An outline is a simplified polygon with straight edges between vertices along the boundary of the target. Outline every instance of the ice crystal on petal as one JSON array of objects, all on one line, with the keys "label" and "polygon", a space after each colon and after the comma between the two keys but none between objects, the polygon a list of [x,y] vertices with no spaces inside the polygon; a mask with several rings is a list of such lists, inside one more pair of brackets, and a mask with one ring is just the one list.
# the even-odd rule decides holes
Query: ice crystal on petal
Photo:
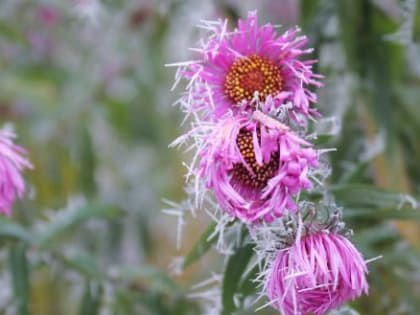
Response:
[{"label": "ice crystal on petal", "polygon": [[220,205],[228,214],[245,222],[254,223],[262,220],[270,222],[288,212],[295,212],[297,208],[294,198],[302,189],[310,189],[312,184],[308,177],[308,172],[318,165],[318,155],[311,144],[295,135],[289,128],[270,118],[253,120],[229,116],[215,124],[213,129],[204,140],[204,146],[200,153],[201,160],[198,175],[214,193],[216,199]]},{"label": "ice crystal on petal", "polygon": [[366,281],[367,266],[361,255],[350,241],[344,236],[326,231],[320,231],[316,233],[311,233],[297,238],[295,243],[289,248],[279,252],[271,266],[266,289],[273,306],[280,310],[284,315],[305,314],[322,315],[348,301],[368,292],[368,285]]},{"label": "ice crystal on petal", "polygon": [[317,61],[313,60],[301,60],[302,56],[311,53],[312,49],[305,48],[307,41],[306,36],[298,36],[299,28],[290,29],[279,35],[272,24],[259,25],[256,12],[249,12],[247,19],[239,20],[237,29],[231,32],[227,30],[227,20],[209,21],[203,21],[201,27],[209,31],[210,35],[207,40],[203,40],[200,47],[193,49],[198,55],[192,62],[170,64],[180,67],[176,77],[177,83],[181,76],[189,80],[181,105],[186,112],[202,112],[205,120],[219,119],[231,110],[236,113],[244,110],[250,112],[256,109],[255,95],[258,95],[259,102],[263,103],[270,96],[273,100],[266,112],[279,108],[290,101],[293,105],[290,111],[291,117],[303,124],[308,117],[318,116],[318,112],[310,105],[317,102],[317,95],[309,89],[310,86],[321,87],[320,76],[312,72],[312,65]]}]

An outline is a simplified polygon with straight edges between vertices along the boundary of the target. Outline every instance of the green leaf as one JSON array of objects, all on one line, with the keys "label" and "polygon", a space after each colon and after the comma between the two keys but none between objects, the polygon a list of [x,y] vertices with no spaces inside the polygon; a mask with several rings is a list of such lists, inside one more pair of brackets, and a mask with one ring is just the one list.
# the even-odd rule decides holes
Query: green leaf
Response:
[{"label": "green leaf", "polygon": [[[334,14],[335,6],[335,1],[309,0],[303,0],[300,4],[300,12],[302,16],[301,25],[303,28],[310,41],[310,47],[319,47],[322,39],[322,31],[325,26],[325,22]],[[318,49],[316,49],[315,54],[317,53]]]},{"label": "green leaf", "polygon": [[403,209],[399,210],[394,208],[395,209],[388,209],[380,208],[382,209],[362,208],[357,209],[351,208],[344,208],[344,218],[360,218],[369,219],[367,218],[376,219],[387,219],[410,220],[420,220],[420,211],[413,209]]},{"label": "green leaf", "polygon": [[344,207],[344,216],[347,218],[362,218],[366,219],[370,218],[375,219],[390,219],[413,220],[420,220],[420,210],[411,208],[413,207],[408,203],[404,203],[404,194],[393,192],[370,185],[356,184],[350,184],[348,185],[339,185],[331,187],[331,191],[334,195],[339,205]]},{"label": "green leaf", "polygon": [[302,0],[301,3],[300,7],[303,21],[307,21],[311,19],[315,13],[319,10],[320,6],[319,0]]},{"label": "green leaf", "polygon": [[331,311],[329,314],[330,315],[359,315],[359,313],[355,310],[349,306],[344,306],[336,310]]},{"label": "green leaf", "polygon": [[[117,289],[115,295],[115,302],[113,305],[113,314],[124,315],[128,315],[135,314],[135,303],[131,300],[133,300],[130,295],[120,289]],[[152,313],[146,311],[144,314],[150,314]]]},{"label": "green leaf", "polygon": [[410,84],[406,84],[398,86],[396,90],[398,96],[401,100],[400,104],[404,107],[410,117],[414,121],[417,126],[420,126],[420,111],[418,108],[418,101],[417,101],[420,97],[420,93],[418,85]]},{"label": "green leaf", "polygon": [[0,37],[5,38],[9,40],[14,41],[18,43],[25,43],[25,38],[23,34],[16,28],[11,25],[11,24],[4,21],[0,20]]},{"label": "green leaf", "polygon": [[242,296],[242,300],[256,292],[256,283],[253,281],[257,278],[259,271],[259,266],[256,266],[250,270],[243,278],[240,283],[238,291]]},{"label": "green leaf", "polygon": [[312,143],[317,146],[319,146],[327,143],[331,141],[334,137],[333,135],[327,134],[319,134],[316,139],[313,140]]},{"label": "green leaf", "polygon": [[40,247],[44,249],[52,245],[63,236],[73,231],[80,224],[90,219],[94,219],[114,218],[121,214],[120,210],[113,206],[94,203],[90,203],[76,210],[64,210],[54,219],[49,223],[43,224],[40,239]]},{"label": "green leaf", "polygon": [[85,289],[80,306],[79,311],[79,315],[94,315],[99,314],[100,306],[100,302],[103,292],[103,288],[100,284],[90,281],[86,281]]},{"label": "green leaf", "polygon": [[15,302],[19,315],[30,315],[29,306],[29,294],[30,290],[29,279],[29,273],[28,262],[26,256],[26,251],[27,247],[23,242],[18,244],[14,245],[10,248],[9,259],[10,267],[10,271],[12,278],[12,282]]},{"label": "green leaf", "polygon": [[9,99],[14,99],[20,96],[27,99],[31,99],[35,104],[41,104],[46,108],[48,107],[56,101],[57,101],[57,93],[52,82],[45,80],[33,80],[24,77],[15,72],[8,71],[3,73],[0,77],[0,93],[4,98]]},{"label": "green leaf", "polygon": [[370,165],[370,164],[367,160],[367,162],[358,163],[355,167],[346,171],[345,170],[339,179],[338,178],[338,183],[341,184],[346,184],[355,183],[363,181],[364,174],[366,170]]},{"label": "green leaf", "polygon": [[248,244],[244,246],[237,249],[235,253],[229,258],[224,274],[223,284],[222,291],[222,304],[223,306],[222,315],[229,315],[233,313],[236,308],[234,302],[234,296],[238,289],[241,277],[247,266],[254,252],[254,244]]},{"label": "green leaf", "polygon": [[9,219],[4,217],[0,217],[0,237],[13,239],[20,240],[26,243],[33,244],[37,241],[35,237],[31,232],[21,225],[17,223],[12,221]]},{"label": "green leaf", "polygon": [[370,226],[367,228],[359,230],[352,237],[352,241],[361,252],[367,257],[375,257],[383,254],[383,248],[380,247],[381,244],[390,244],[399,240],[399,235],[397,231],[385,222],[375,226]]},{"label": "green leaf", "polygon": [[353,208],[360,208],[369,207],[389,209],[395,208],[396,209],[400,208],[403,196],[403,194],[393,192],[370,185],[356,184],[352,184],[348,185],[339,185],[331,187],[331,191],[342,206]]},{"label": "green leaf", "polygon": [[103,280],[107,279],[107,274],[103,272],[103,271],[98,264],[94,256],[84,252],[74,252],[70,254],[66,255],[60,254],[62,253],[52,252],[53,257],[57,260],[61,262],[62,264],[68,268],[78,272],[90,279]]},{"label": "green leaf", "polygon": [[371,245],[383,242],[388,242],[397,240],[399,236],[398,232],[388,224],[384,223],[377,226],[370,226],[370,227],[357,232],[351,239],[357,244],[367,244]]},{"label": "green leaf", "polygon": [[91,137],[89,130],[84,126],[80,131],[79,149],[80,169],[80,184],[83,192],[85,192],[86,196],[91,196],[95,194],[96,188],[94,175],[95,173],[96,163],[94,150]]},{"label": "green leaf", "polygon": [[164,272],[153,266],[145,265],[130,267],[126,267],[122,268],[117,272],[118,276],[118,279],[131,283],[139,282],[144,281],[147,285],[148,289],[154,290],[160,292],[164,291],[172,294],[178,290],[177,286],[173,280],[169,277]]},{"label": "green leaf", "polygon": [[194,246],[193,248],[186,256],[183,263],[183,267],[184,269],[191,265],[192,264],[204,255],[211,247],[216,241],[217,239],[216,235],[209,239],[216,227],[216,223],[211,223],[206,230],[201,236],[199,240]]}]

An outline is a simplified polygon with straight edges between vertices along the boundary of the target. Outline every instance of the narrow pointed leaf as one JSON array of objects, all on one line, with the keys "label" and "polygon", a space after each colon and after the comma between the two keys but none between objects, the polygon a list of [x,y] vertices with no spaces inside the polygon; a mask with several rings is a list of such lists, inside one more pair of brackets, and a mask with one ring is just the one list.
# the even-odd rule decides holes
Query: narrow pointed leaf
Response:
[{"label": "narrow pointed leaf", "polygon": [[75,252],[71,254],[64,255],[60,253],[53,253],[53,257],[61,263],[67,268],[71,269],[81,274],[85,277],[90,279],[101,280],[107,280],[107,275],[100,267],[95,259],[95,257],[87,253],[83,252]]},{"label": "narrow pointed leaf", "polygon": [[19,244],[12,246],[10,250],[9,257],[10,271],[12,279],[14,298],[18,312],[16,312],[20,315],[30,315],[29,306],[29,294],[30,290],[29,279],[29,271],[28,262],[26,256],[26,252],[27,246],[23,243],[19,243]]},{"label": "narrow pointed leaf", "polygon": [[0,237],[3,238],[7,238],[20,240],[24,242],[33,244],[36,243],[36,239],[34,235],[26,228],[19,224],[10,220],[10,219],[4,217],[0,217]]},{"label": "narrow pointed leaf", "polygon": [[400,193],[394,192],[376,187],[371,185],[355,184],[351,185],[340,185],[331,187],[332,192],[341,205],[355,208],[362,207],[369,207],[390,209],[393,208],[401,208],[405,199],[405,195]]},{"label": "narrow pointed leaf", "polygon": [[90,219],[100,219],[113,218],[121,214],[120,210],[112,206],[93,203],[91,203],[74,211],[68,211],[49,223],[43,225],[40,232],[40,244],[41,248],[46,248],[54,244],[54,242],[58,240],[65,235],[71,232],[80,224]]},{"label": "narrow pointed leaf", "polygon": [[193,248],[186,256],[183,263],[183,268],[185,269],[186,268],[195,262],[205,254],[211,247],[216,241],[217,239],[216,235],[209,239],[216,227],[216,223],[211,223],[205,231],[201,236],[199,240],[194,246]]},{"label": "narrow pointed leaf", "polygon": [[100,300],[102,296],[103,290],[102,286],[98,283],[87,281],[85,287],[84,293],[82,299],[79,310],[79,315],[95,315],[99,314],[100,306]]},{"label": "narrow pointed leaf", "polygon": [[236,250],[236,251],[229,259],[225,269],[223,282],[222,293],[222,307],[223,305],[222,315],[229,315],[233,313],[236,308],[234,300],[234,295],[237,293],[241,277],[247,266],[254,252],[254,244],[249,244]]}]

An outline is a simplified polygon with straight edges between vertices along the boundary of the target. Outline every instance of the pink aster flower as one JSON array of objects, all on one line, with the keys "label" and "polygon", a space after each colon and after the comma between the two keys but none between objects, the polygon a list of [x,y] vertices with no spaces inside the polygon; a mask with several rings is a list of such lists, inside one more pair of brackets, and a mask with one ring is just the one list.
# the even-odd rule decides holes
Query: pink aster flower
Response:
[{"label": "pink aster flower", "polygon": [[228,116],[218,122],[204,141],[204,145],[200,152],[201,162],[200,166],[199,177],[204,179],[208,187],[213,190],[215,197],[222,209],[226,211],[231,215],[249,223],[255,223],[261,220],[269,222],[282,215],[286,211],[295,212],[297,208],[293,197],[302,189],[311,189],[311,183],[308,177],[308,171],[318,164],[318,155],[311,144],[298,137],[286,126],[256,110],[251,119],[244,117]]},{"label": "pink aster flower", "polygon": [[271,304],[285,315],[305,315],[309,314],[322,315],[348,301],[368,292],[368,285],[366,280],[367,266],[361,255],[350,241],[344,236],[326,231],[319,231],[298,239],[292,246],[279,252],[271,268],[266,288]]},{"label": "pink aster flower", "polygon": [[38,20],[39,20],[46,26],[51,27],[55,27],[60,22],[61,16],[59,10],[53,6],[41,6],[37,9],[36,13]]},{"label": "pink aster flower", "polygon": [[[202,42],[201,48],[193,49],[199,53],[198,59],[184,64],[177,74],[178,80],[182,77],[189,79],[186,95],[183,99],[182,103],[187,111],[203,110],[205,119],[212,118],[217,120],[229,111],[235,112],[245,110],[251,112],[261,103],[266,105],[259,108],[266,113],[278,110],[283,104],[292,103],[290,114],[295,121],[303,123],[308,116],[317,116],[317,110],[310,106],[317,101],[317,95],[309,90],[310,86],[321,87],[319,80],[321,76],[313,73],[312,66],[316,60],[299,60],[301,56],[310,53],[312,49],[305,48],[307,41],[306,36],[298,36],[298,28],[288,30],[279,36],[275,30],[275,26],[268,24],[259,27],[256,12],[250,12],[247,19],[239,20],[238,28],[231,32],[227,31],[227,20],[204,22],[203,27],[209,30],[211,34],[207,40]],[[272,98],[273,102],[265,102],[268,96]]]},{"label": "pink aster flower", "polygon": [[14,133],[4,130],[0,130],[0,212],[10,216],[13,202],[18,198],[22,197],[25,190],[25,183],[21,173],[25,169],[31,169],[32,167],[31,163],[25,158],[26,151],[21,147],[14,144],[12,140],[16,137]]}]

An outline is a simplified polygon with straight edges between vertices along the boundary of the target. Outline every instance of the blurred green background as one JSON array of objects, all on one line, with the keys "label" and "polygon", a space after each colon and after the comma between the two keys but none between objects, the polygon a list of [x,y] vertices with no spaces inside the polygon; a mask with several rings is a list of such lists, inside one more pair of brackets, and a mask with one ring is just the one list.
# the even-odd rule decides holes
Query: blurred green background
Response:
[{"label": "blurred green background", "polygon": [[[181,91],[170,92],[175,68],[165,68],[163,64],[191,59],[190,50],[203,33],[195,27],[200,19],[229,18],[233,25],[238,17],[246,16],[248,10],[258,9],[261,21],[288,26],[300,25],[315,49],[314,55],[319,61],[316,70],[325,75],[325,87],[321,89],[319,107],[324,117],[312,128],[320,134],[316,142],[321,148],[337,147],[329,161],[332,171],[328,184],[337,204],[344,207],[345,218],[355,233],[353,240],[368,259],[383,254],[383,259],[370,264],[371,294],[353,303],[351,307],[363,314],[417,314],[420,307],[420,240],[418,198],[420,191],[420,105],[420,14],[415,0],[305,0],[221,1],[73,0],[1,0],[0,5],[0,115],[2,124],[11,122],[19,135],[18,142],[27,148],[36,170],[27,173],[28,191],[26,199],[15,204],[12,221],[5,218],[0,221],[0,314],[49,315],[201,314],[199,300],[187,298],[191,285],[210,276],[212,271],[223,272],[223,258],[211,253],[187,269],[181,276],[171,276],[169,266],[173,258],[188,253],[210,220],[204,212],[187,220],[180,252],[176,248],[177,219],[161,212],[164,198],[180,202],[184,197],[184,168],[181,163],[190,154],[168,148],[168,144],[183,132],[181,112],[172,105]],[[252,314],[255,306],[243,305],[237,314]],[[249,289],[241,294],[253,296],[255,288]],[[259,314],[275,314],[267,308]]]}]

